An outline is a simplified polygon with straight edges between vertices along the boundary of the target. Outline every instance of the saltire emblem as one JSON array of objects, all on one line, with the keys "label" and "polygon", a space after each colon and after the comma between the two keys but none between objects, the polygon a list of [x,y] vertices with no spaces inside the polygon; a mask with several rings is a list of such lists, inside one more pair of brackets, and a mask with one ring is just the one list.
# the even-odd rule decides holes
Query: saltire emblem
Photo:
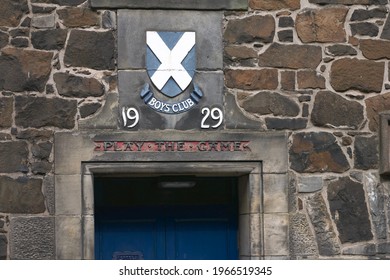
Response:
[{"label": "saltire emblem", "polygon": [[196,44],[195,32],[169,32],[147,31],[146,34],[146,43],[147,47],[146,54],[146,69],[151,81],[158,90],[165,95],[172,98],[177,96],[183,92],[190,84],[195,73],[196,67],[196,61],[195,42]]},{"label": "saltire emblem", "polygon": [[[184,92],[192,82],[196,69],[195,32],[172,32],[146,31],[146,69],[149,77],[153,84],[161,93],[170,98],[176,97]],[[193,90],[188,97],[180,101],[172,102],[163,101],[155,97],[149,84],[147,82],[140,92],[140,96],[149,107],[158,112],[168,114],[179,114],[187,111],[199,103],[203,95],[202,91],[197,85],[193,85]]]}]

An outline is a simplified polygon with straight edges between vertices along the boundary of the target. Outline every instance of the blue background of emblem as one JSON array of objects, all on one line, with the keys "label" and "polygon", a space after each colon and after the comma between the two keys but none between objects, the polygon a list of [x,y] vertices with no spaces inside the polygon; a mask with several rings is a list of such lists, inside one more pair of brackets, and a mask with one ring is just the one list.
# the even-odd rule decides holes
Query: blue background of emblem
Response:
[{"label": "blue background of emblem", "polygon": [[[146,67],[149,77],[153,76],[153,75],[161,64],[159,60],[147,45],[146,48]],[[184,32],[158,32],[158,33],[168,48],[172,50],[176,45],[180,38],[183,36]],[[196,68],[196,56],[195,45],[181,63],[191,77],[193,78]],[[173,78],[171,77],[161,90],[163,94],[169,97],[175,97],[183,92]]]}]

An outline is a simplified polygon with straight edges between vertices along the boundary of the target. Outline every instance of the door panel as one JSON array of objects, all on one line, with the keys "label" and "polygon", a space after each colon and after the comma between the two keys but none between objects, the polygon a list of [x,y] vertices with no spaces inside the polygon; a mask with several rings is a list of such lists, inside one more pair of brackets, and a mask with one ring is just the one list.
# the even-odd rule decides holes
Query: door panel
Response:
[{"label": "door panel", "polygon": [[[143,182],[122,179],[122,183],[133,189],[127,194],[113,192],[127,188],[116,187],[118,178],[108,180],[96,180],[95,209],[95,258],[100,259],[189,259],[237,259],[238,255],[237,240],[237,201],[235,184],[225,178],[220,178],[213,183],[213,187],[226,188],[225,192],[219,189],[214,192],[212,188],[199,183],[198,190],[182,191],[154,189],[147,180]],[[131,197],[137,196],[137,201],[124,205],[124,196]],[[121,197],[121,207],[115,207],[115,197]],[[105,196],[106,188],[111,188],[111,193]],[[104,198],[110,198],[109,203],[105,203]],[[195,199],[191,199],[192,194],[196,194]],[[211,202],[216,202],[214,206]]]}]

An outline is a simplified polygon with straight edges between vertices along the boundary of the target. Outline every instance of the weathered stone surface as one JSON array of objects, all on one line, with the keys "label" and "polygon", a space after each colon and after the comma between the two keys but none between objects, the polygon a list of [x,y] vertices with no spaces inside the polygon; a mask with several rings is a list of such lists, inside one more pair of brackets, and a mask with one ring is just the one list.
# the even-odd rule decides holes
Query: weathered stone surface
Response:
[{"label": "weathered stone surface", "polygon": [[0,235],[0,260],[5,260],[7,257],[7,243],[8,245],[7,237],[4,235]]},{"label": "weathered stone surface", "polygon": [[52,126],[60,128],[69,129],[73,128],[75,124],[75,116],[77,112],[77,100],[66,100],[59,98],[31,97],[29,96],[15,96],[15,104],[16,114],[15,119],[16,125],[24,127],[33,127],[38,128],[46,126]]},{"label": "weathered stone surface", "polygon": [[0,49],[1,49],[7,45],[9,40],[9,38],[8,34],[0,31]]},{"label": "weathered stone surface", "polygon": [[296,102],[289,98],[278,93],[274,92],[261,92],[248,98],[241,102],[241,107],[246,111],[250,113],[262,115],[274,114],[272,115],[276,116],[298,116],[300,109]]},{"label": "weathered stone surface", "polygon": [[304,43],[319,42],[346,42],[346,33],[344,29],[344,25],[346,16],[348,9],[344,8],[325,8],[323,9],[307,9],[297,15],[296,22],[296,28],[298,36]]},{"label": "weathered stone surface", "polygon": [[83,118],[87,117],[95,113],[101,106],[101,104],[99,103],[88,103],[80,106],[79,110],[80,112],[80,116]]},{"label": "weathered stone surface", "polygon": [[57,13],[65,26],[70,27],[86,27],[95,26],[99,25],[99,18],[98,14],[89,9],[82,7],[70,7],[66,8],[57,10]]},{"label": "weathered stone surface", "polygon": [[12,122],[13,104],[13,98],[7,97],[0,97],[0,128],[8,128],[12,126]]},{"label": "weathered stone surface", "polygon": [[28,12],[28,5],[27,0],[3,0],[1,1],[0,12],[0,26],[14,27],[18,26],[23,15]]},{"label": "weathered stone surface", "polygon": [[15,47],[22,48],[28,47],[29,46],[29,42],[28,38],[18,37],[16,38],[12,38],[11,41],[11,45]]},{"label": "weathered stone surface", "polygon": [[54,13],[52,14],[43,15],[37,16],[33,16],[32,20],[31,21],[31,26],[37,28],[54,28],[55,26],[55,15]]},{"label": "weathered stone surface", "polygon": [[43,180],[43,193],[45,197],[46,206],[48,211],[50,215],[54,215],[55,213],[55,184],[54,175],[46,175]]},{"label": "weathered stone surface", "polygon": [[327,208],[321,193],[317,193],[307,199],[307,211],[311,222],[314,228],[315,233],[318,246],[319,254],[325,256],[331,256],[340,254],[340,246],[338,243],[337,237],[334,231],[329,213],[328,214]]},{"label": "weathered stone surface", "polygon": [[224,49],[225,55],[228,59],[233,61],[238,60],[254,58],[257,58],[257,52],[252,48],[251,48],[244,46],[236,46],[232,45],[230,46],[226,46]]},{"label": "weathered stone surface", "polygon": [[318,251],[313,233],[311,232],[310,227],[305,214],[299,213],[295,213],[291,215],[290,214],[289,229],[290,253],[291,256],[304,256],[317,255]]},{"label": "weathered stone surface", "polygon": [[280,130],[286,130],[284,129],[295,130],[302,129],[306,128],[308,120],[304,118],[266,118],[265,120],[267,128],[269,129]]},{"label": "weathered stone surface", "polygon": [[302,70],[304,71],[299,71],[297,74],[297,78],[298,88],[301,89],[324,89],[325,87],[325,78],[314,70]]},{"label": "weathered stone surface", "polygon": [[342,173],[350,168],[349,164],[339,145],[337,144],[336,139],[332,134],[324,132],[310,132],[306,133],[298,133],[293,136],[293,140],[290,153],[291,168],[298,172],[331,172]]},{"label": "weathered stone surface", "polygon": [[102,15],[102,27],[106,29],[116,29],[117,27],[116,17],[116,13],[113,11],[104,11]]},{"label": "weathered stone surface", "polygon": [[351,21],[362,21],[373,18],[386,18],[387,12],[386,8],[376,8],[370,10],[360,9],[354,10],[352,15],[351,17]]},{"label": "weathered stone surface", "polygon": [[246,18],[234,20],[230,20],[227,25],[224,35],[225,40],[230,43],[238,43],[261,42],[268,43],[272,42],[274,36],[275,30],[275,22],[274,18],[270,15],[262,16],[258,15],[254,15]]},{"label": "weathered stone surface", "polygon": [[369,120],[369,127],[371,131],[378,131],[379,123],[379,112],[384,111],[390,110],[390,93],[386,93],[381,95],[375,96],[369,98],[365,100],[366,106],[367,116]]},{"label": "weathered stone surface", "polygon": [[296,10],[300,8],[300,1],[298,0],[277,0],[279,1],[271,0],[249,0],[249,7],[253,9],[264,10],[269,10],[267,11],[285,9]]},{"label": "weathered stone surface", "polygon": [[65,53],[64,61],[67,66],[86,67],[99,70],[110,69],[108,70],[113,70],[115,66],[115,40],[112,31],[102,32],[97,32],[81,30],[72,30],[69,37]]},{"label": "weathered stone surface", "polygon": [[367,137],[361,136],[356,136],[354,146],[354,164],[355,168],[367,170],[368,169],[377,169],[378,167],[379,156],[378,151],[378,140],[376,136]]},{"label": "weathered stone surface", "polygon": [[10,221],[10,225],[11,229],[10,234],[10,258],[15,260],[30,259],[38,260],[47,259],[55,259],[55,217],[13,217]]},{"label": "weathered stone surface", "polygon": [[351,242],[355,242],[371,240],[373,236],[371,232],[371,225],[369,220],[367,206],[365,200],[365,194],[362,184],[351,180],[349,177],[342,177],[335,181],[330,183],[327,190],[330,210],[333,218],[337,226],[339,234],[339,238],[342,243]]},{"label": "weathered stone surface", "polygon": [[390,59],[390,41],[376,40],[366,39],[368,40],[360,40],[360,50],[361,48],[363,54],[366,58],[375,60],[380,59]]},{"label": "weathered stone surface", "polygon": [[52,163],[46,162],[47,161],[43,161],[39,162],[33,162],[31,165],[31,170],[33,174],[37,175],[44,175],[48,173],[52,170]]},{"label": "weathered stone surface", "polygon": [[18,131],[16,135],[16,138],[19,139],[23,139],[36,141],[37,140],[43,139],[45,140],[53,137],[54,132],[50,130],[44,130],[46,129],[41,130],[33,129],[25,129],[27,130]]},{"label": "weathered stone surface", "polygon": [[317,46],[305,45],[283,45],[276,43],[274,43],[262,54],[259,57],[259,66],[268,67],[285,68],[298,69],[307,68],[314,69],[318,66],[321,61],[322,57],[322,51],[321,47]]},{"label": "weathered stone surface", "polygon": [[297,181],[297,188],[298,192],[303,193],[310,193],[320,191],[323,187],[323,178],[319,176],[300,176]]},{"label": "weathered stone surface", "polygon": [[235,88],[249,90],[272,90],[277,88],[278,84],[278,71],[275,69],[246,70],[231,70],[229,69],[225,71],[225,76],[226,86],[231,88]]},{"label": "weathered stone surface", "polygon": [[387,3],[388,0],[309,0],[310,3],[321,4],[335,4],[354,5],[361,5],[380,4],[382,5]]},{"label": "weathered stone surface", "polygon": [[48,142],[37,143],[39,144],[34,144],[31,149],[33,156],[39,159],[43,160],[47,160],[49,157],[50,156],[53,144],[52,143],[47,141]]},{"label": "weathered stone surface", "polygon": [[383,28],[383,30],[380,38],[383,39],[390,40],[390,15],[389,17],[388,15],[387,20]]},{"label": "weathered stone surface", "polygon": [[317,93],[315,100],[314,105],[312,112],[311,119],[314,125],[324,127],[335,127],[353,129],[358,129],[364,119],[364,108],[359,102],[355,101],[350,101],[346,99],[335,93],[327,91]]},{"label": "weathered stone surface", "polygon": [[38,49],[49,50],[59,50],[63,48],[64,47],[67,35],[67,30],[63,29],[48,29],[50,30],[45,30],[34,32],[32,32],[31,37],[31,42],[34,47],[34,48]]},{"label": "weathered stone surface", "polygon": [[282,16],[284,17],[280,17],[279,20],[278,26],[283,28],[288,27],[293,27],[295,26],[294,19],[292,17]]},{"label": "weathered stone surface", "polygon": [[[27,143],[23,141],[17,141],[11,142],[0,142],[0,173],[9,173],[16,172],[25,171],[27,165],[28,149]],[[8,212],[6,211],[0,211],[1,212]]]},{"label": "weathered stone surface", "polygon": [[96,79],[73,75],[66,73],[55,73],[53,77],[59,94],[63,96],[70,97],[84,98],[92,96],[97,97],[104,95],[104,86]]},{"label": "weathered stone surface", "polygon": [[293,30],[283,30],[278,32],[278,38],[280,42],[293,42],[294,39]]},{"label": "weathered stone surface", "polygon": [[51,61],[53,54],[49,52],[30,50],[11,48],[2,49],[2,54],[0,57],[0,90],[7,90],[19,92],[22,91],[38,91],[42,92],[45,88],[45,85],[49,77],[51,70]]},{"label": "weathered stone surface", "polygon": [[357,51],[351,46],[349,45],[335,44],[337,45],[333,45],[326,48],[326,52],[328,55],[337,56],[348,56],[346,55],[352,56],[357,55]]},{"label": "weathered stone surface", "polygon": [[358,90],[365,93],[374,92],[380,92],[382,89],[383,80],[384,76],[384,63],[366,60],[344,58],[337,60],[332,63],[330,74],[330,82],[333,88],[337,91]]},{"label": "weathered stone surface", "polygon": [[374,227],[375,235],[377,239],[386,239],[387,235],[387,228],[385,208],[386,202],[388,201],[385,192],[386,192],[383,186],[380,182],[379,177],[374,173],[364,173],[363,181],[364,187],[367,193],[367,196],[371,220]]},{"label": "weathered stone surface", "polygon": [[30,214],[43,213],[45,210],[44,197],[41,190],[42,188],[42,179],[32,179],[25,177],[21,177],[17,179],[12,178],[4,176],[0,176],[0,212],[11,213],[23,213]]},{"label": "weathered stone surface", "polygon": [[368,22],[363,22],[359,23],[356,23],[350,24],[351,30],[352,35],[368,36],[373,37],[377,36],[379,32],[379,28],[376,24]]},{"label": "weathered stone surface", "polygon": [[295,72],[293,71],[282,71],[281,74],[281,88],[284,90],[292,91],[295,90],[296,76]]}]

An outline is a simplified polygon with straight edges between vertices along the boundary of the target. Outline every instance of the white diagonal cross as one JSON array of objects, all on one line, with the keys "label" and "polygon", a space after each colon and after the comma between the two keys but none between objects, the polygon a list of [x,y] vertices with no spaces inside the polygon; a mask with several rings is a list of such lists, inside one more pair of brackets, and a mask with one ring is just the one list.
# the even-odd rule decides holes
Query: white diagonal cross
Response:
[{"label": "white diagonal cross", "polygon": [[188,73],[181,63],[191,50],[195,44],[195,32],[185,32],[171,51],[156,31],[147,31],[146,38],[147,44],[152,51],[161,63],[156,72],[151,76],[151,80],[160,91],[171,77],[175,80],[181,89],[183,90],[190,84],[192,77]]}]

